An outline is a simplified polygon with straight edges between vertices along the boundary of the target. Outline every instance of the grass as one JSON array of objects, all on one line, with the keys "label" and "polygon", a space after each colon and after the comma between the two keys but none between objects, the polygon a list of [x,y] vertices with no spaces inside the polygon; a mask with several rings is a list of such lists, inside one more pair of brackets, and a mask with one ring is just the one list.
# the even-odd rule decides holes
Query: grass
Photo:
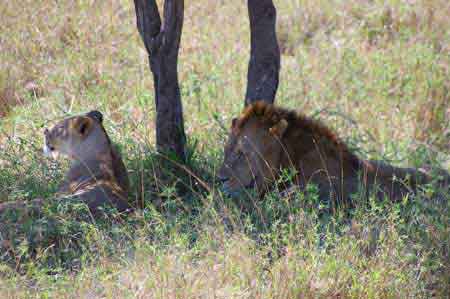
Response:
[{"label": "grass", "polygon": [[[154,152],[154,108],[152,84],[146,54],[135,27],[134,9],[130,1],[7,1],[1,5],[0,67],[0,200],[50,198],[67,167],[66,163],[46,160],[41,155],[42,129],[56,120],[95,108],[104,112],[107,130],[122,149],[134,188],[133,200],[144,200],[146,208],[123,220],[114,216],[92,223],[77,220],[82,211],[49,210],[36,222],[28,221],[9,244],[3,234],[17,230],[14,222],[3,222],[0,238],[0,298],[417,298],[446,298],[450,292],[450,262],[449,199],[436,203],[429,200],[430,188],[397,204],[374,202],[362,203],[353,210],[330,213],[324,203],[318,201],[313,192],[283,197],[275,191],[262,200],[232,201],[217,193],[214,175],[222,159],[222,147],[230,121],[243,108],[249,41],[247,11],[244,3],[200,0],[186,2],[185,21],[181,47],[179,71],[190,152],[187,167],[213,191],[209,192],[187,174],[168,174],[165,181],[154,180],[160,159]],[[318,117],[334,128],[365,158],[383,159],[400,166],[434,165],[450,170],[449,133],[450,102],[449,93],[450,37],[447,1],[331,1],[288,0],[275,2],[278,10],[278,33],[283,56],[277,103]]]}]

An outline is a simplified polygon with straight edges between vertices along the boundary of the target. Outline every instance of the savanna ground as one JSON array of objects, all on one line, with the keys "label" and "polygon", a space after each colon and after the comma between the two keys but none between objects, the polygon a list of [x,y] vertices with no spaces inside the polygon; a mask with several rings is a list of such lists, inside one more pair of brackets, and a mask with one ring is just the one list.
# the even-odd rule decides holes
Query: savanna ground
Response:
[{"label": "savanna ground", "polygon": [[[137,33],[132,1],[3,1],[0,7],[0,201],[41,197],[50,199],[67,165],[42,158],[42,128],[65,116],[99,108],[105,115],[107,132],[121,146],[134,188],[133,200],[145,201],[145,209],[122,219],[115,217],[95,223],[77,221],[73,216],[57,210],[47,211],[45,218],[23,224],[11,241],[1,235],[0,298],[431,298],[446,298],[450,292],[450,256],[449,199],[438,204],[430,203],[431,187],[396,204],[372,201],[359,204],[351,211],[330,213],[313,195],[296,194],[285,199],[275,191],[260,202],[251,197],[233,201],[220,195],[213,176],[222,159],[222,147],[231,118],[238,114],[243,105],[249,47],[248,19],[245,3],[241,1],[186,1],[184,30],[181,45],[179,72],[189,145],[187,166],[198,178],[193,178],[182,171],[157,182],[154,175],[161,163],[154,150],[154,109],[152,83],[145,51]],[[277,103],[315,116],[335,128],[362,157],[383,159],[399,166],[433,165],[450,170],[450,4],[447,0],[413,1],[347,1],[275,0],[278,11],[278,35],[283,55]]]}]

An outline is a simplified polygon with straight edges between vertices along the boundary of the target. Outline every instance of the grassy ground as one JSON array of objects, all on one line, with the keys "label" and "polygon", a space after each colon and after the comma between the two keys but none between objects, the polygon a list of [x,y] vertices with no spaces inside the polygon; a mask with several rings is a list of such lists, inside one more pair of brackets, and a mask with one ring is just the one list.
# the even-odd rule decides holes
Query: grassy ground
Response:
[{"label": "grassy ground", "polygon": [[[429,202],[430,189],[397,205],[375,202],[359,205],[350,213],[329,213],[315,197],[299,194],[287,199],[274,192],[250,209],[241,208],[241,203],[207,193],[197,181],[184,174],[168,182],[155,182],[153,174],[157,158],[154,152],[154,112],[152,84],[145,52],[137,33],[132,1],[5,1],[0,7],[0,189],[0,201],[39,197],[50,198],[67,165],[46,160],[41,155],[42,129],[58,119],[94,108],[105,113],[107,131],[122,148],[135,190],[136,200],[142,195],[147,205],[145,209],[122,221],[113,217],[94,224],[74,220],[75,215],[50,210],[41,222],[24,224],[25,233],[16,236],[10,245],[1,234],[0,298],[417,298],[444,297],[450,293],[450,256],[449,199],[438,204]],[[337,130],[365,158],[383,159],[400,166],[434,165],[450,170],[450,18],[450,5],[447,0],[421,1],[345,1],[275,0],[278,11],[278,33],[283,54],[281,78],[277,103],[318,117]],[[230,119],[242,109],[245,88],[249,41],[247,11],[242,1],[200,1],[187,1],[179,70],[190,151],[188,167],[206,184],[215,190],[214,173],[222,159],[222,146]]]}]

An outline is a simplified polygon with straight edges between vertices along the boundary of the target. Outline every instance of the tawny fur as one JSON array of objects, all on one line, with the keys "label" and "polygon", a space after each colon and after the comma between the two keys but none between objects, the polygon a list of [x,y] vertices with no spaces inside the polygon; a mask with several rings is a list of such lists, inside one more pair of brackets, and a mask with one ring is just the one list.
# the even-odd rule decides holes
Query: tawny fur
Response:
[{"label": "tawny fur", "polygon": [[[128,202],[129,182],[126,169],[120,154],[111,142],[102,124],[102,115],[95,110],[85,115],[68,118],[55,125],[51,130],[46,130],[46,147],[50,147],[53,151],[68,156],[71,160],[71,166],[64,181],[61,185],[54,200],[73,200],[85,203],[93,214],[97,214],[100,207],[107,205],[117,208],[118,211],[123,212],[130,209]],[[0,204],[0,214],[12,209],[18,210],[25,213],[38,211],[45,202],[40,199],[29,202],[18,201]]]},{"label": "tawny fur", "polygon": [[[303,187],[310,183],[316,184],[319,188],[320,196],[346,202],[355,194],[366,197],[370,194],[374,194],[379,198],[387,197],[393,200],[397,200],[408,194],[417,190],[418,185],[430,182],[434,179],[429,175],[413,168],[399,168],[380,162],[360,159],[335,133],[321,122],[295,112],[259,101],[244,109],[240,117],[234,120],[230,136],[225,149],[225,158],[224,163],[219,172],[219,176],[232,193],[249,185],[255,185],[263,194],[277,178],[281,169],[294,168],[297,172],[296,182],[298,186]],[[271,133],[282,120],[287,125],[280,136]],[[447,186],[450,182],[450,176],[442,170],[441,186]],[[253,146],[252,150],[246,149],[244,140],[250,140]],[[251,154],[257,150],[264,159],[257,159]],[[242,152],[246,152],[246,159],[239,162],[235,162],[242,156]],[[253,176],[253,181],[247,177]]]}]

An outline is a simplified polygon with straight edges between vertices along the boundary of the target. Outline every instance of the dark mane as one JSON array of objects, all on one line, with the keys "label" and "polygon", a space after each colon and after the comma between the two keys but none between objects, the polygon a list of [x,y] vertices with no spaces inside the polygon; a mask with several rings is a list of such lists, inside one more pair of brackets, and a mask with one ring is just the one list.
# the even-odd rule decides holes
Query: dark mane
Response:
[{"label": "dark mane", "polygon": [[[284,119],[288,122],[288,126],[287,130],[292,134],[285,134],[295,138],[301,138],[302,135],[306,134],[313,137],[317,140],[327,140],[342,157],[344,159],[354,163],[359,163],[359,159],[337,135],[328,127],[318,120],[313,119],[305,115],[292,110],[286,109],[272,105],[262,101],[258,101],[245,108],[238,120],[237,125],[240,129],[246,124],[248,120],[254,117],[259,119],[265,124],[271,127],[278,123],[280,120]],[[291,140],[294,144],[301,140]]]}]

